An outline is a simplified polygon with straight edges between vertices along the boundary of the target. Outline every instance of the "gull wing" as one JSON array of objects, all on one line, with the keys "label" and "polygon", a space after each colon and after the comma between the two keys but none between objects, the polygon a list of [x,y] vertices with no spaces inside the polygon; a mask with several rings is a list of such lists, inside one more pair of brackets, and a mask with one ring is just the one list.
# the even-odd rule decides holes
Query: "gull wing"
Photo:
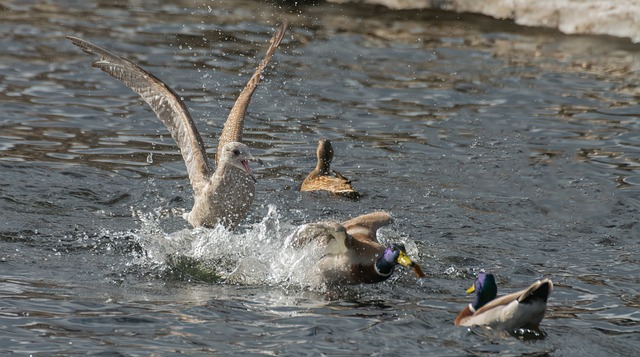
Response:
[{"label": "gull wing", "polygon": [[66,37],[87,54],[96,55],[100,58],[93,62],[92,66],[100,69],[111,76],[121,81],[128,87],[141,96],[167,128],[179,147],[187,168],[188,173],[195,195],[199,194],[207,180],[212,175],[213,170],[207,158],[203,141],[184,103],[176,93],[158,78],[126,59],[79,38],[71,36]]},{"label": "gull wing", "polygon": [[254,92],[261,79],[262,72],[270,61],[273,56],[283,37],[287,26],[287,22],[285,19],[280,25],[270,40],[270,45],[264,57],[255,70],[252,76],[236,100],[224,125],[222,133],[220,137],[215,159],[217,165],[218,161],[218,155],[224,145],[230,142],[241,142],[244,123],[244,119],[249,103]]}]

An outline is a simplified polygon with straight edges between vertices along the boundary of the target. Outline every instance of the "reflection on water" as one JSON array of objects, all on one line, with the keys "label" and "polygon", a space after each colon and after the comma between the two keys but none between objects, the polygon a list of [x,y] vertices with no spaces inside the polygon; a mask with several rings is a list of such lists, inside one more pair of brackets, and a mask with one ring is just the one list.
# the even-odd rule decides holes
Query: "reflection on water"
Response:
[{"label": "reflection on water", "polygon": [[[637,350],[639,248],[634,236],[637,221],[640,155],[636,45],[620,39],[563,35],[547,29],[525,28],[479,16],[429,11],[392,11],[375,7],[327,4],[297,5],[243,1],[202,4],[187,0],[168,3],[154,1],[38,3],[1,1],[0,105],[0,293],[0,351],[53,354],[83,351],[129,354],[232,351],[247,354],[397,354],[399,340],[405,353],[416,355],[502,354],[629,355]],[[184,98],[207,144],[215,143],[227,114],[276,23],[285,16],[292,26],[249,107],[245,141],[266,164],[257,170],[257,197],[247,221],[241,232],[189,230],[180,216],[193,200],[183,162],[168,132],[136,94],[89,65],[92,59],[64,40],[65,35],[77,35],[126,56],[160,77]],[[383,239],[406,242],[428,275],[420,281],[403,271],[387,283],[328,292],[309,289],[308,260],[283,246],[287,233],[300,223],[324,219],[341,220],[381,208],[392,213],[398,222],[383,231]],[[492,270],[500,279],[501,292],[514,291],[545,275],[556,284],[543,327],[546,338],[530,343],[490,336],[485,331],[453,328],[453,317],[469,302],[464,293],[476,269]],[[296,192],[295,188],[315,164],[315,144],[323,136],[333,140],[336,167],[364,194],[358,202]],[[181,264],[166,264],[177,256],[186,259]]]}]

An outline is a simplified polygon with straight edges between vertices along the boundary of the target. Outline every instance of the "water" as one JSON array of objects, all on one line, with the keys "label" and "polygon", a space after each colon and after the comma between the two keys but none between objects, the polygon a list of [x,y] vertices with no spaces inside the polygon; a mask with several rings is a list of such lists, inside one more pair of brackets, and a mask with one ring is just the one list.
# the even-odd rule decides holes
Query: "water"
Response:
[{"label": "water", "polygon": [[[305,5],[243,1],[209,3],[137,1],[114,6],[107,2],[2,2],[0,69],[0,198],[0,352],[41,355],[88,353],[114,355],[184,354],[301,355],[636,355],[638,349],[640,248],[636,237],[640,190],[640,138],[637,46],[626,39],[585,35],[567,36],[553,30],[518,26],[480,16],[432,11],[396,11],[360,5],[313,4]],[[245,140],[266,164],[254,170],[258,179],[256,200],[242,230],[232,233],[216,230],[190,230],[180,215],[192,205],[191,190],[181,158],[165,128],[133,92],[89,65],[92,59],[63,38],[73,34],[125,55],[166,81],[185,99],[207,144],[213,149],[229,108],[257,62],[276,23],[284,15],[292,26],[249,107]],[[283,241],[298,224],[325,219],[341,220],[382,208],[394,214],[397,222],[381,231],[384,241],[403,241],[428,275],[420,281],[404,270],[385,283],[330,291],[314,283],[306,266],[313,262],[313,253],[289,251]],[[456,313],[470,300],[464,293],[479,268],[497,274],[500,293],[522,288],[543,275],[553,279],[555,287],[542,328],[545,338],[529,341],[451,326]],[[313,166],[316,140],[322,136],[332,139],[336,153],[335,166],[365,195],[357,201],[298,193],[295,188]]]}]

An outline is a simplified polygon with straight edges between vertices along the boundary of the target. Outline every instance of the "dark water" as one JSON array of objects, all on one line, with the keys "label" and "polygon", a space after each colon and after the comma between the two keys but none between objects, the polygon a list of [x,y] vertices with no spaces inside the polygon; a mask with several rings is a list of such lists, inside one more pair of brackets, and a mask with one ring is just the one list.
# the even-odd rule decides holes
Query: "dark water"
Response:
[{"label": "dark water", "polygon": [[[214,354],[269,355],[568,355],[636,355],[640,345],[640,262],[637,221],[640,194],[639,47],[626,40],[592,36],[566,36],[554,31],[522,27],[478,16],[422,11],[395,12],[380,8],[323,4],[303,5],[249,1],[208,2],[188,1],[72,2],[0,1],[0,194],[0,353],[45,355],[83,353],[133,355]],[[266,164],[257,170],[257,197],[245,226],[238,234],[215,230],[190,230],[179,215],[192,204],[191,189],[177,148],[160,122],[133,92],[89,65],[92,59],[63,38],[75,34],[128,57],[163,79],[183,96],[211,150],[231,105],[262,54],[275,24],[284,16],[292,26],[251,104],[246,125],[246,141]],[[384,284],[349,288],[331,294],[308,284],[308,257],[296,256],[282,245],[287,233],[298,224],[327,218],[341,220],[381,208],[394,214],[397,223],[382,232],[383,240],[404,240],[429,277],[418,282],[405,270]],[[543,329],[546,338],[530,341],[451,326],[454,316],[470,299],[464,293],[478,268],[495,272],[502,292],[517,290],[545,275],[556,283]],[[357,201],[297,193],[294,188],[314,165],[315,142],[321,137],[332,138],[336,153],[335,168],[352,179],[365,196]],[[167,257],[180,253],[188,259],[182,271],[169,269]]]}]

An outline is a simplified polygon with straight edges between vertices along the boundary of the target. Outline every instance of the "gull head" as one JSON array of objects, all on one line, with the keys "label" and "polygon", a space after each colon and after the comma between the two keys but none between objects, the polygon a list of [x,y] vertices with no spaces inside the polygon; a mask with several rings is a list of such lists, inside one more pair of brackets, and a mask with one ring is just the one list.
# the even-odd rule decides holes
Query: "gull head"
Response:
[{"label": "gull head", "polygon": [[258,159],[257,159],[251,154],[247,145],[239,142],[230,142],[223,146],[220,156],[219,166],[232,165],[244,171],[256,182],[256,181],[249,163],[251,160],[260,163],[262,162]]}]

